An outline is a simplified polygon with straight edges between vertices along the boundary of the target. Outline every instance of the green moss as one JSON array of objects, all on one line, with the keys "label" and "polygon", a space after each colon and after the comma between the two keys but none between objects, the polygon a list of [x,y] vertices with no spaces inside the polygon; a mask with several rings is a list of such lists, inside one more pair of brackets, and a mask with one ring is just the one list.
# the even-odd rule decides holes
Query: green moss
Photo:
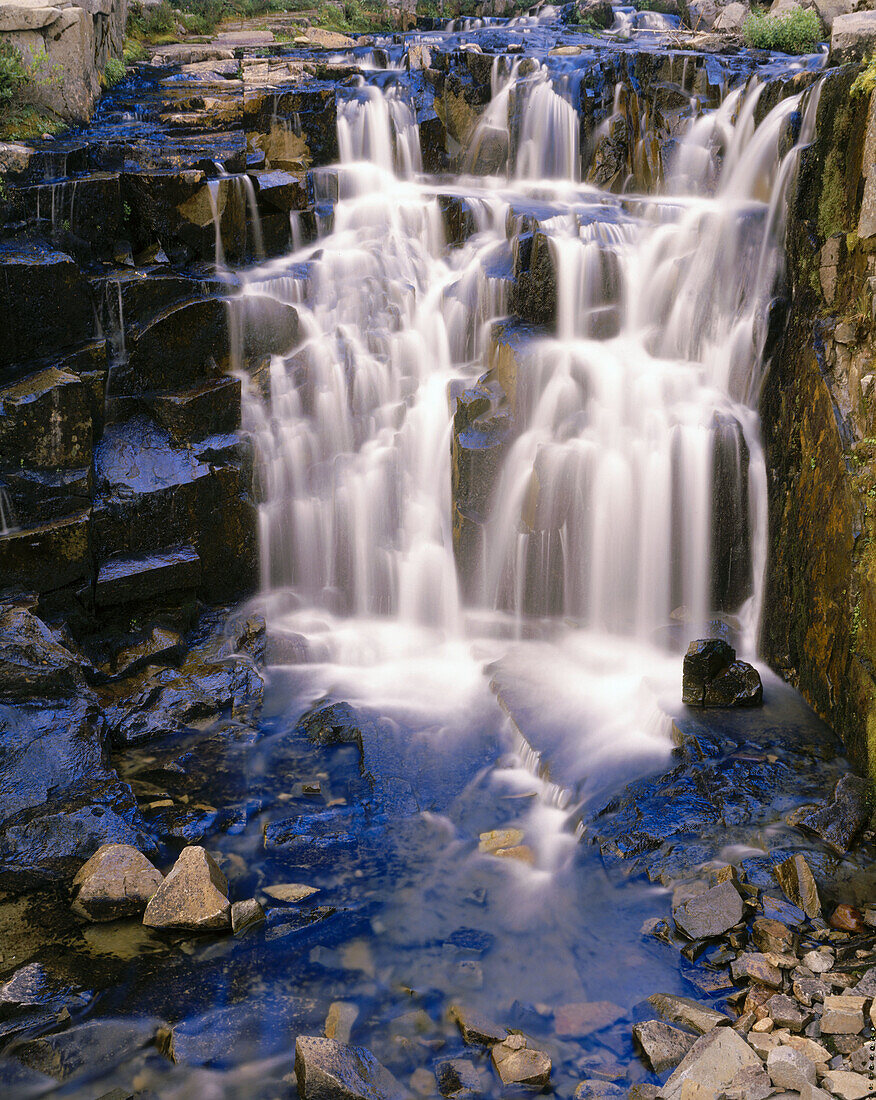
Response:
[{"label": "green moss", "polygon": [[778,51],[790,54],[812,53],[824,33],[818,13],[812,9],[795,9],[783,15],[766,15],[762,13],[753,13],[747,18],[743,27],[743,35],[749,47]]},{"label": "green moss", "polygon": [[876,88],[876,57],[869,57],[866,61],[865,66],[856,78],[851,87],[850,92],[850,96],[870,96]]},{"label": "green moss", "polygon": [[66,129],[66,124],[49,112],[32,106],[26,105],[12,111],[4,117],[0,117],[0,140],[13,142],[38,138],[45,134],[55,135]]},{"label": "green moss", "polygon": [[826,157],[822,180],[822,186],[818,209],[818,226],[820,234],[824,240],[842,231],[846,213],[845,174],[845,153],[837,146],[833,146]]}]

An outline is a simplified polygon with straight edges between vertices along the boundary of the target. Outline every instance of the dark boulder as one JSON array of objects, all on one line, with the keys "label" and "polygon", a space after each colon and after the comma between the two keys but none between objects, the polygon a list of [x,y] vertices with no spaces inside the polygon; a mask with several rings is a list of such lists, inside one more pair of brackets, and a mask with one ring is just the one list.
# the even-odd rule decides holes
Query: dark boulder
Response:
[{"label": "dark boulder", "polygon": [[60,644],[43,622],[29,611],[19,606],[0,610],[0,698],[19,700],[28,697],[48,697],[73,694],[81,690],[83,685],[83,670],[86,664],[82,657],[74,654]]},{"label": "dark boulder", "polygon": [[849,774],[838,780],[831,802],[797,819],[798,826],[820,837],[838,853],[843,854],[851,848],[855,840],[867,825],[870,817],[870,784],[863,778]]},{"label": "dark boulder", "polygon": [[706,686],[718,673],[732,664],[735,659],[735,652],[732,647],[722,640],[714,639],[702,639],[691,642],[684,658],[682,692],[682,701],[689,705],[703,705]]},{"label": "dark boulder", "polygon": [[301,718],[298,729],[312,740],[322,745],[357,744],[361,752],[363,747],[362,734],[362,719],[355,709],[345,702],[316,707]]},{"label": "dark boulder", "polygon": [[763,701],[763,690],[760,676],[756,669],[746,662],[734,661],[706,684],[703,701],[705,707],[740,707],[761,705]]}]

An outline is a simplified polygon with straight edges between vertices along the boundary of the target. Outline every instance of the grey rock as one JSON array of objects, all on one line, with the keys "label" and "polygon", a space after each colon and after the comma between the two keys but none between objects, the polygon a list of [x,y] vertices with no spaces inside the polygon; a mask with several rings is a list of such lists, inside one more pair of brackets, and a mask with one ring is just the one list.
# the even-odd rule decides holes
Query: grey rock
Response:
[{"label": "grey rock", "polygon": [[850,62],[861,62],[876,49],[876,12],[866,11],[842,15],[833,20],[828,65],[832,66]]},{"label": "grey rock", "polygon": [[868,1077],[848,1071],[835,1069],[826,1073],[821,1082],[829,1092],[841,1100],[862,1100],[876,1092],[876,1084]]},{"label": "grey rock", "polygon": [[68,695],[82,689],[84,660],[68,650],[58,642],[43,622],[26,609],[17,607],[0,610],[0,698],[11,698],[15,700],[30,696],[48,697]]},{"label": "grey rock", "polygon": [[758,1055],[732,1028],[720,1027],[699,1038],[662,1088],[661,1095],[664,1100],[681,1100],[683,1086],[693,1084],[709,1090],[717,1095],[730,1086],[741,1071],[751,1067],[760,1072],[763,1065]]},{"label": "grey rock", "polygon": [[725,1088],[723,1094],[727,1100],[767,1100],[775,1091],[769,1075],[761,1069],[750,1065],[738,1072],[731,1084]]},{"label": "grey rock", "polygon": [[617,1100],[625,1095],[624,1089],[608,1081],[597,1079],[588,1079],[579,1083],[575,1090],[574,1100]]},{"label": "grey rock", "polygon": [[730,1019],[727,1015],[691,999],[665,994],[655,994],[648,998],[648,1002],[657,1014],[666,1021],[680,1025],[700,1034],[704,1034],[721,1025],[731,1023]]},{"label": "grey rock", "polygon": [[15,1056],[23,1065],[60,1081],[65,1081],[86,1070],[96,1076],[128,1058],[134,1053],[152,1043],[161,1022],[152,1018],[111,1019],[89,1020],[59,1033],[30,1040],[16,1048]]},{"label": "grey rock", "polygon": [[824,1010],[820,1022],[821,1034],[858,1035],[864,1028],[864,1009],[866,1002],[866,998],[852,995],[833,995],[824,997]]},{"label": "grey rock", "polygon": [[876,966],[868,969],[853,988],[853,991],[860,996],[869,997],[876,997]]},{"label": "grey rock", "polygon": [[552,1066],[550,1058],[545,1052],[530,1046],[524,1036],[517,1034],[511,1034],[503,1041],[492,1046],[491,1055],[494,1066],[503,1084],[521,1086],[528,1089],[540,1090],[549,1084]]},{"label": "grey rock", "polygon": [[74,899],[71,907],[75,913],[89,920],[99,922],[139,915],[162,884],[163,877],[156,867],[138,850],[129,845],[109,844],[101,846],[79,871],[73,881]]},{"label": "grey rock", "polygon": [[183,849],[177,861],[146,908],[143,919],[145,926],[170,930],[208,931],[225,929],[231,926],[231,909],[227,894],[227,882],[212,857],[201,846],[191,846]]},{"label": "grey rock", "polygon": [[659,1075],[676,1066],[686,1055],[696,1040],[696,1036],[681,1030],[661,1021],[647,1021],[634,1026],[633,1035],[636,1042],[641,1048],[646,1065],[655,1073]]},{"label": "grey rock", "polygon": [[778,1028],[787,1028],[793,1032],[801,1032],[811,1017],[811,1013],[804,1012],[793,998],[783,994],[777,994],[767,1002],[766,1007],[770,1017]]},{"label": "grey rock", "polygon": [[728,881],[713,887],[702,894],[690,898],[673,910],[673,917],[678,928],[691,939],[695,940],[719,936],[741,921],[743,914],[743,906],[742,899],[733,884]]},{"label": "grey rock", "polygon": [[842,777],[837,783],[832,800],[829,804],[799,819],[797,823],[800,827],[819,836],[839,854],[845,854],[866,826],[870,816],[869,785],[865,779],[851,774]]},{"label": "grey rock", "polygon": [[496,1043],[504,1040],[507,1036],[507,1030],[483,1015],[464,1006],[452,1005],[449,1011],[451,1018],[457,1023],[465,1044],[474,1045],[491,1046]]},{"label": "grey rock", "polygon": [[370,1051],[362,1047],[353,1047],[325,1038],[313,1036],[298,1036],[295,1048],[295,1074],[301,1100],[407,1100],[409,1093],[376,1059]]},{"label": "grey rock", "polygon": [[781,1046],[769,1052],[767,1059],[767,1070],[774,1085],[778,1087],[800,1091],[805,1084],[816,1085],[816,1064],[799,1051],[787,1046]]},{"label": "grey rock", "polygon": [[778,989],[782,984],[782,974],[780,969],[772,964],[764,954],[751,952],[740,954],[731,964],[731,974],[735,981],[747,979],[759,984]]},{"label": "grey rock", "polygon": [[461,1098],[482,1095],[482,1085],[479,1071],[473,1062],[465,1059],[454,1059],[440,1063],[436,1068],[436,1076],[439,1090],[442,1096]]},{"label": "grey rock", "polygon": [[252,898],[232,903],[231,908],[231,920],[233,933],[237,934],[266,920],[264,911],[256,899]]},{"label": "grey rock", "polygon": [[699,639],[691,642],[684,658],[682,686],[682,699],[685,704],[702,706],[704,701],[706,685],[735,660],[735,650],[725,642],[719,639]]}]

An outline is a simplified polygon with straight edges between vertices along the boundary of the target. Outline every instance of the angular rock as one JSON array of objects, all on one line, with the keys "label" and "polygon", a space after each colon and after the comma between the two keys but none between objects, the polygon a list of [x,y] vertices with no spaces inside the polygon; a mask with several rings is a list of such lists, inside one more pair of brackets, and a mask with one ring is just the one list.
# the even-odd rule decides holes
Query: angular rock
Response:
[{"label": "angular rock", "polygon": [[463,1041],[469,1045],[491,1046],[496,1043],[503,1041],[507,1036],[507,1030],[480,1013],[465,1007],[453,1004],[449,1010],[449,1015],[457,1024],[462,1035]]},{"label": "angular rock", "polygon": [[782,977],[781,970],[777,967],[772,965],[764,955],[759,953],[742,953],[731,964],[731,973],[735,981],[746,979],[758,984],[775,988],[780,988],[782,984]]},{"label": "angular rock", "polygon": [[96,1076],[106,1072],[152,1042],[161,1022],[151,1018],[128,1017],[123,1019],[102,1018],[73,1026],[64,1031],[28,1041],[17,1047],[14,1055],[23,1065],[61,1081],[65,1081],[86,1069]]},{"label": "angular rock", "polygon": [[793,1032],[800,1032],[805,1026],[811,1017],[811,1013],[804,1012],[799,1006],[796,1001],[784,994],[777,994],[765,1003],[771,1019],[777,1027],[787,1028]]},{"label": "angular rock", "polygon": [[103,844],[80,870],[73,880],[74,899],[71,908],[79,915],[97,923],[141,914],[162,883],[163,877],[156,867],[138,850],[128,845]]},{"label": "angular rock", "polygon": [[91,391],[78,375],[51,366],[0,390],[0,465],[23,465],[40,469],[77,469],[90,464],[92,451]]},{"label": "angular rock", "polygon": [[779,885],[790,902],[803,910],[806,915],[811,918],[819,916],[821,912],[821,905],[816,883],[808,864],[801,854],[790,856],[773,868],[773,873]]},{"label": "angular rock", "polygon": [[646,1065],[655,1073],[660,1075],[676,1066],[685,1056],[696,1041],[696,1036],[659,1021],[648,1021],[634,1026],[633,1037],[641,1048]]},{"label": "angular rock", "polygon": [[842,777],[837,783],[832,800],[829,804],[797,820],[798,826],[819,836],[839,854],[846,854],[869,820],[870,812],[869,783],[863,778],[850,774]]},{"label": "angular rock", "polygon": [[60,644],[41,620],[24,608],[13,607],[0,610],[0,698],[22,699],[22,697],[67,695],[82,689],[84,661]]},{"label": "angular rock", "polygon": [[852,995],[831,995],[824,998],[824,1009],[820,1024],[822,1034],[845,1035],[858,1035],[864,1028],[864,1009],[866,1002],[866,998]]},{"label": "angular rock", "polygon": [[790,1047],[781,1046],[769,1052],[767,1059],[767,1070],[775,1087],[800,1091],[807,1084],[816,1085],[816,1065],[802,1053]]},{"label": "angular rock", "polygon": [[596,1002],[581,1002],[560,1006],[554,1012],[554,1030],[558,1036],[566,1038],[580,1038],[602,1030],[617,1022],[626,1015],[625,1009],[611,1002],[600,1001]]},{"label": "angular rock", "polygon": [[538,1091],[549,1085],[552,1066],[550,1058],[542,1051],[529,1046],[525,1037],[519,1034],[511,1034],[502,1042],[495,1044],[491,1050],[493,1064],[504,1085],[515,1085]]},{"label": "angular rock", "polygon": [[316,708],[306,714],[300,719],[298,728],[312,740],[322,745],[333,745],[351,743],[356,744],[362,749],[361,719],[356,710],[347,703],[342,702]]},{"label": "angular rock", "polygon": [[823,950],[813,950],[804,954],[801,961],[804,966],[815,974],[823,974],[829,972],[833,967],[835,960],[834,955],[832,951],[821,949]]},{"label": "angular rock", "polygon": [[251,927],[264,921],[265,915],[261,906],[256,899],[252,898],[232,903],[231,908],[231,917],[232,929],[235,935]]},{"label": "angular rock", "polygon": [[707,707],[744,707],[761,705],[763,701],[763,690],[760,676],[756,669],[746,662],[734,661],[731,665],[721,671],[705,685],[703,705]]},{"label": "angular rock", "polygon": [[[603,1079],[588,1079],[578,1084],[574,1093],[574,1100],[618,1100],[626,1095],[625,1091],[617,1085]],[[654,1100],[656,1093],[656,1089],[654,1094],[644,1093],[637,1093],[643,1100]],[[632,1098],[636,1094],[634,1089],[628,1094]],[[637,1087],[647,1089],[651,1086],[646,1085]]]},{"label": "angular rock", "polygon": [[856,907],[846,904],[839,904],[834,910],[830,917],[829,922],[830,927],[834,929],[855,934],[861,933],[867,930],[863,915]]},{"label": "angular rock", "polygon": [[456,1097],[461,1098],[478,1096],[482,1094],[482,1085],[479,1071],[473,1062],[465,1059],[453,1059],[439,1064],[436,1068],[436,1077],[441,1095],[447,1097]]},{"label": "angular rock", "polygon": [[757,1054],[732,1028],[719,1027],[698,1039],[663,1087],[661,1093],[662,1100],[681,1100],[682,1094],[687,1095],[691,1086],[698,1086],[718,1095],[732,1083],[740,1072],[751,1067],[761,1072],[762,1064]]},{"label": "angular rock", "polygon": [[725,882],[687,900],[673,910],[673,919],[680,930],[691,939],[696,940],[720,936],[742,920],[743,912],[742,898],[731,882]]},{"label": "angular rock", "polygon": [[289,883],[285,884],[277,884],[263,888],[263,893],[274,900],[289,904],[295,904],[319,892],[318,888],[306,884]]},{"label": "angular rock", "polygon": [[841,15],[834,19],[831,32],[830,47],[828,65],[832,66],[852,62],[861,62],[876,49],[876,11],[863,11]]},{"label": "angular rock", "polygon": [[147,906],[143,919],[145,926],[169,930],[212,931],[229,928],[231,924],[231,909],[227,894],[227,882],[212,857],[201,846],[189,846],[182,851],[178,859]]},{"label": "angular rock", "polygon": [[866,1097],[876,1093],[876,1083],[868,1077],[853,1072],[840,1070],[831,1070],[824,1075],[821,1082],[831,1094],[841,1100],[862,1100]]},{"label": "angular rock", "polygon": [[730,1018],[725,1014],[691,999],[663,994],[656,994],[648,997],[648,1002],[657,1014],[668,1022],[678,1024],[702,1035],[708,1033],[718,1026],[730,1023]]},{"label": "angular rock", "polygon": [[330,1005],[325,1024],[325,1037],[348,1045],[354,1027],[359,1015],[359,1006],[352,1002],[336,1001]]},{"label": "angular rock", "polygon": [[376,1059],[370,1051],[363,1047],[352,1047],[326,1038],[311,1036],[298,1036],[295,1047],[295,1072],[300,1100],[407,1100],[409,1093]]},{"label": "angular rock", "polygon": [[682,700],[685,704],[702,706],[704,701],[706,686],[720,672],[732,664],[735,659],[735,650],[724,641],[717,639],[702,639],[691,642],[684,657],[682,687]]},{"label": "angular rock", "polygon": [[781,954],[793,952],[796,946],[796,936],[785,924],[773,919],[761,917],[754,921],[752,927],[752,936],[755,944],[762,952],[773,952]]}]

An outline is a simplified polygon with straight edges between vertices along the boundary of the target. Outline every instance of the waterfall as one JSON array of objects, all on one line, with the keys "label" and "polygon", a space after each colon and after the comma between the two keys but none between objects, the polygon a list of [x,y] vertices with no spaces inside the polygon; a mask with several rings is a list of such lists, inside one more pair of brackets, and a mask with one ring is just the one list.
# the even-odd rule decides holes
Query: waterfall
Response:
[{"label": "waterfall", "polygon": [[[722,614],[742,651],[755,656],[766,548],[766,476],[755,403],[763,370],[763,320],[781,276],[784,199],[801,144],[809,139],[815,92],[784,98],[755,126],[761,86],[754,80],[702,115],[695,104],[653,193],[618,195],[581,183],[580,128],[573,87],[541,66],[521,68],[507,59],[493,68],[493,97],[469,143],[467,170],[497,134],[501,156],[488,173],[451,182],[423,175],[417,122],[402,79],[345,88],[338,102],[339,164],[314,172],[315,193],[326,209],[316,242],[242,273],[243,293],[277,298],[298,308],[302,339],[287,355],[272,357],[266,386],[247,388],[243,422],[257,440],[263,587],[276,627],[302,637],[317,681],[362,703],[394,697],[410,679],[408,705],[442,715],[457,684],[482,684],[479,653],[515,671],[514,684],[552,682],[554,663],[580,684],[560,725],[576,731],[577,753],[590,771],[622,757],[628,770],[668,751],[654,690],[677,689],[678,649]],[[454,408],[465,390],[495,483],[475,486],[481,516],[455,513],[450,461]],[[556,294],[556,327],[526,327],[514,343],[515,272],[534,236],[545,238]],[[463,587],[459,584],[453,539],[471,522],[479,537]],[[563,650],[508,652],[509,638],[568,638]],[[448,210],[468,227],[449,242]],[[645,673],[662,687],[643,691]]]}]

